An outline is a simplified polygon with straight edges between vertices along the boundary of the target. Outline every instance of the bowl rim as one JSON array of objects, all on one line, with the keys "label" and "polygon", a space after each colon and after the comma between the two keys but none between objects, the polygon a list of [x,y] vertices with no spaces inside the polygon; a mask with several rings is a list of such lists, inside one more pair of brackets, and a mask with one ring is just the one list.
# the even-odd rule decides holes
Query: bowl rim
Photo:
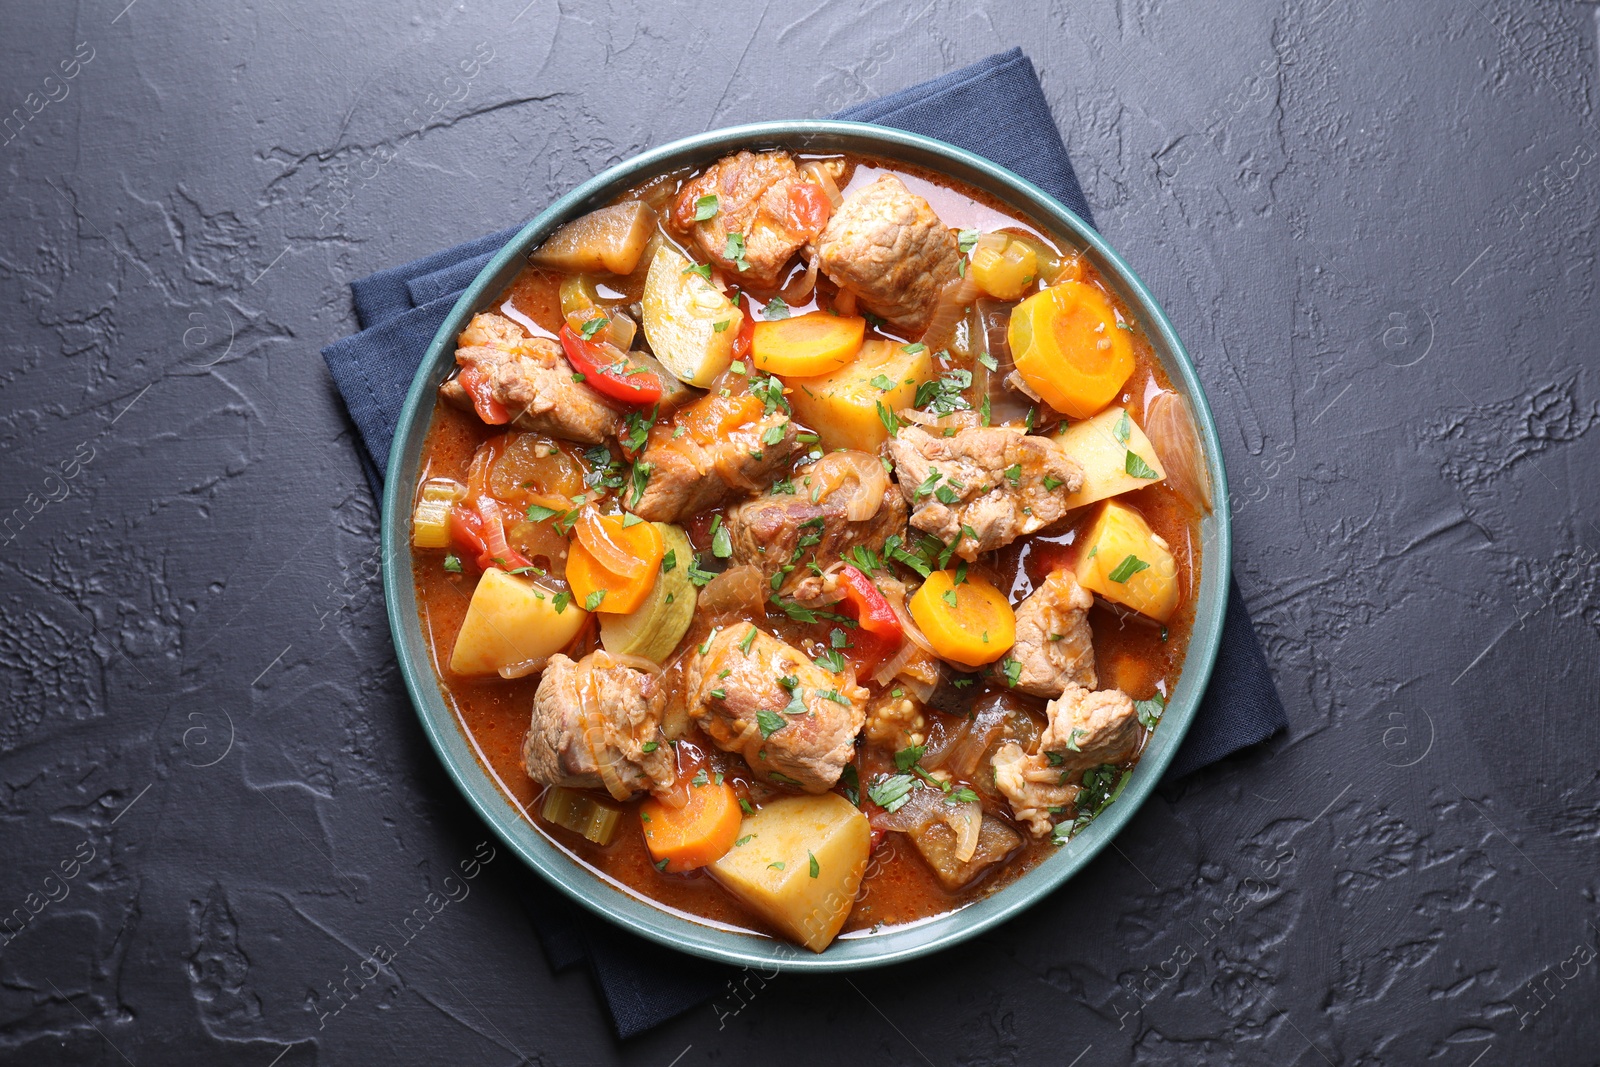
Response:
[{"label": "bowl rim", "polygon": [[[522,861],[587,910],[651,941],[723,963],[810,972],[848,971],[905,961],[966,941],[1022,913],[1071,879],[1118,835],[1153,792],[1194,720],[1220,647],[1231,569],[1231,525],[1225,505],[1203,518],[1199,550],[1203,565],[1190,646],[1163,718],[1118,800],[1075,837],[1014,881],[951,912],[861,936],[838,939],[817,955],[775,938],[716,926],[658,904],[594,870],[542,832],[490,775],[464,728],[442,696],[417,611],[409,531],[414,476],[401,477],[413,448],[419,459],[444,358],[469,316],[510,280],[501,276],[560,223],[601,204],[654,173],[680,165],[699,165],[742,147],[783,147],[795,151],[852,151],[940,171],[995,196],[1059,239],[1064,237],[1089,251],[1102,275],[1138,316],[1159,360],[1194,410],[1217,503],[1230,499],[1214,417],[1192,361],[1167,316],[1132,267],[1082,218],[1028,180],[972,152],[923,135],[866,123],[819,119],[749,123],[684,137],[627,158],[575,187],[533,217],[480,271],[442,322],[411,382],[392,440],[381,508],[381,552],[386,611],[402,677],[423,730],[452,781],[478,815]],[[602,884],[620,892],[596,892]]]}]

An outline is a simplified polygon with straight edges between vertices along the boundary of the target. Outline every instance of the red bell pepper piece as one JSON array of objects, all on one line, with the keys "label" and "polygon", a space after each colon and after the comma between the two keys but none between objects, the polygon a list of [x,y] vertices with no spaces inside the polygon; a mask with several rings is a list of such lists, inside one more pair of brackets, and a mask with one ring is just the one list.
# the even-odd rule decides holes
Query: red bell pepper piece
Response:
[{"label": "red bell pepper piece", "polygon": [[[507,544],[498,553],[488,545],[495,531],[490,531],[479,511],[461,503],[451,507],[448,520],[451,538],[464,552],[470,554],[481,571],[496,567],[510,572],[533,566],[532,562]],[[504,541],[503,529],[498,539]]]},{"label": "red bell pepper piece", "polygon": [[898,650],[904,639],[903,627],[887,600],[866,575],[857,568],[847,564],[838,571],[838,587],[846,596],[841,605],[853,611],[859,627],[851,653],[862,672],[869,672]]},{"label": "red bell pepper piece", "polygon": [[483,422],[492,425],[501,425],[510,421],[510,413],[493,394],[491,384],[483,373],[473,366],[463,366],[457,378],[472,400],[475,411]]},{"label": "red bell pepper piece", "polygon": [[732,347],[733,359],[748,361],[753,343],[754,318],[751,312],[749,299],[741,292],[736,301],[743,315],[741,325]]},{"label": "red bell pepper piece", "polygon": [[583,375],[586,383],[604,396],[631,406],[645,406],[659,401],[662,395],[662,385],[656,374],[645,368],[632,363],[616,346],[583,339],[570,325],[563,325],[558,333],[568,361],[577,372]]}]

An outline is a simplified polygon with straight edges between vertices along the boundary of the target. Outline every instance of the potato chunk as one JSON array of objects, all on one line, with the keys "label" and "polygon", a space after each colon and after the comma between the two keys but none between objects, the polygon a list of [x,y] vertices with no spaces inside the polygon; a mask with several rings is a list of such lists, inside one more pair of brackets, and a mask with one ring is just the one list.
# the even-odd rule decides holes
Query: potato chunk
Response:
[{"label": "potato chunk", "polygon": [[559,612],[554,608],[554,594],[525,579],[491,568],[478,581],[453,649],[449,667],[457,674],[471,675],[494,674],[501,668],[554,654],[570,643],[586,617],[586,612],[570,603]]},{"label": "potato chunk", "polygon": [[918,386],[936,376],[930,355],[924,347],[910,353],[898,342],[876,339],[865,342],[851,362],[831,373],[815,377],[786,379],[788,397],[798,419],[818,432],[824,450],[851,449],[875,453],[889,435],[879,407],[890,413],[913,405]]},{"label": "potato chunk", "polygon": [[1155,450],[1142,430],[1122,406],[1114,406],[1093,417],[1074,424],[1056,435],[1055,440],[1083,467],[1084,481],[1080,489],[1068,496],[1065,502],[1067,508],[1076,508],[1155,483],[1164,478],[1165,474]]},{"label": "potato chunk", "polygon": [[1166,542],[1154,533],[1138,512],[1116,501],[1107,501],[1084,539],[1074,574],[1080,586],[1164,623],[1171,617],[1180,601],[1176,562]]},{"label": "potato chunk", "polygon": [[777,799],[743,820],[735,846],[707,869],[722,885],[792,939],[820,953],[836,935],[853,907],[867,864],[871,829],[864,814],[840,795],[831,793]]}]

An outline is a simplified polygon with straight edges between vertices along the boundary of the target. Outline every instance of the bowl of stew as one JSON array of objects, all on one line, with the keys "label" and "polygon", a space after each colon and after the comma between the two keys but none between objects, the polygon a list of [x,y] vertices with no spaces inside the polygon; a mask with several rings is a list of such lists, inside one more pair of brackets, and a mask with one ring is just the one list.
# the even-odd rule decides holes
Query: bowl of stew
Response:
[{"label": "bowl of stew", "polygon": [[1131,268],[1084,222],[1035,186],[971,153],[916,135],[852,122],[750,124],[680,140],[613,167],[554,202],[493,258],[452,309],[415,376],[392,447],[383,505],[384,583],[398,659],[425,732],[463,795],[516,854],[581,905],[653,941],[724,962],[841,971],[911,958],[974,936],[1037,902],[1083,867],[1128,821],[1158,781],[1193,718],[1218,649],[1230,565],[1221,449],[1201,386],[1173,328]]}]

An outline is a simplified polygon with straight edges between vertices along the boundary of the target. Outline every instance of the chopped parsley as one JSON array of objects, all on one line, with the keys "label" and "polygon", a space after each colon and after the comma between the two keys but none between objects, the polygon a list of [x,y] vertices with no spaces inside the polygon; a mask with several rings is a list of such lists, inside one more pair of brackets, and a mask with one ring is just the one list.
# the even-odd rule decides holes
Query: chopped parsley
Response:
[{"label": "chopped parsley", "polygon": [[784,871],[786,867],[785,861],[775,861],[768,864],[769,869],[775,869],[779,871]]},{"label": "chopped parsley", "polygon": [[659,746],[658,742],[652,741],[641,744],[641,751],[648,754],[657,750]]},{"label": "chopped parsley", "polygon": [[925,753],[926,745],[915,745],[896,751],[894,758],[897,769],[905,771],[917,764]]},{"label": "chopped parsley", "polygon": [[1081,748],[1078,744],[1078,738],[1087,732],[1082,728],[1073,728],[1069,737],[1065,744],[1065,748],[1070,751],[1077,752],[1081,752]]},{"label": "chopped parsley", "polygon": [[918,354],[926,350],[926,345],[920,341],[902,346],[902,351],[908,354]]},{"label": "chopped parsley", "polygon": [[1158,691],[1150,699],[1134,701],[1135,710],[1140,723],[1148,729],[1154,729],[1163,714],[1166,702],[1165,697]]},{"label": "chopped parsley", "polygon": [[1135,555],[1129,554],[1112,570],[1108,577],[1112,581],[1123,583],[1136,574],[1149,568],[1150,564],[1141,560]]},{"label": "chopped parsley", "polygon": [[697,554],[690,564],[687,575],[692,584],[698,587],[703,587],[716,577],[716,573],[702,569],[699,565],[699,557]]},{"label": "chopped parsley", "polygon": [[722,523],[722,515],[715,515],[711,525],[712,547],[712,552],[715,557],[721,559],[730,558],[733,553],[730,530]]},{"label": "chopped parsley", "polygon": [[571,600],[571,594],[567,592],[560,592],[555,595],[552,602],[553,607],[557,614],[562,614]]},{"label": "chopped parsley", "polygon": [[786,423],[782,423],[769,427],[762,435],[761,440],[764,445],[771,446],[781,443],[783,439]]},{"label": "chopped parsley", "polygon": [[676,556],[675,549],[670,549],[665,552],[662,559],[661,568],[662,573],[667,573],[672,571],[676,566]]},{"label": "chopped parsley", "polygon": [[790,308],[781,297],[775,296],[767,304],[763,311],[764,318],[770,320],[785,319],[790,316]]},{"label": "chopped parsley", "polygon": [[1014,658],[1008,656],[1002,664],[1002,668],[1008,687],[1014,688],[1019,680],[1022,668],[1022,664]]},{"label": "chopped parsley", "polygon": [[916,779],[911,774],[899,774],[891,776],[881,776],[870,785],[868,791],[869,798],[890,813],[896,811],[908,801],[910,792],[915,786]]},{"label": "chopped parsley", "polygon": [[713,324],[714,333],[721,333],[726,331],[730,327],[731,320],[726,319],[718,321]]},{"label": "chopped parsley", "polygon": [[1070,823],[1065,821],[1056,825],[1051,838],[1053,844],[1061,845],[1079,832],[1118,797],[1133,772],[1126,771],[1119,772],[1115,765],[1103,764],[1084,772],[1081,790],[1076,803],[1077,815]]},{"label": "chopped parsley", "polygon": [[886,392],[896,387],[896,383],[885,375],[880,372],[870,380],[870,384],[881,391]]},{"label": "chopped parsley", "polygon": [[629,506],[636,507],[642,498],[649,483],[654,464],[649,462],[636,462],[632,468],[629,479],[632,491],[632,497]]},{"label": "chopped parsley", "polygon": [[460,559],[453,554],[448,554],[444,557],[443,566],[446,571],[453,573],[462,573],[462,565]]},{"label": "chopped parsley", "polygon": [[930,406],[934,413],[941,416],[960,410],[971,410],[971,405],[963,394],[972,384],[972,371],[957,369],[947,372],[938,379],[922,383],[917,389],[914,406],[921,408]]},{"label": "chopped parsley", "polygon": [[977,362],[993,373],[998,371],[998,362],[996,358],[987,352],[982,352],[977,355]]},{"label": "chopped parsley", "polygon": [[899,421],[895,413],[888,408],[880,401],[876,401],[875,405],[878,416],[890,437],[898,437]]},{"label": "chopped parsley", "polygon": [[712,267],[708,264],[696,264],[687,268],[680,273],[685,274],[696,274],[708,281],[711,279]]},{"label": "chopped parsley", "polygon": [[981,235],[981,231],[973,229],[963,229],[958,232],[958,245],[960,252],[964,255],[970,253]]},{"label": "chopped parsley", "polygon": [[977,794],[970,787],[962,786],[947,795],[947,801],[953,803],[968,803],[977,801],[979,799]]},{"label": "chopped parsley", "polygon": [[723,257],[733,263],[742,272],[749,269],[749,264],[745,258],[746,248],[744,236],[736,232],[729,232],[726,239]]},{"label": "chopped parsley", "polygon": [[742,653],[748,655],[751,648],[757,635],[757,631],[753,625],[739,643],[739,648]]},{"label": "chopped parsley", "polygon": [[696,199],[694,221],[698,222],[710,220],[719,213],[719,197],[714,194],[707,194]]},{"label": "chopped parsley", "polygon": [[621,442],[628,451],[637,452],[644,448],[650,431],[655,423],[659,410],[659,403],[650,409],[648,416],[637,410],[627,412],[624,419],[626,431],[620,438]]},{"label": "chopped parsley", "polygon": [[845,662],[843,656],[838,650],[830,648],[818,654],[814,659],[814,663],[820,668],[833,674],[844,674]]},{"label": "chopped parsley", "polygon": [[956,592],[953,588],[941,593],[941,599],[951,607],[956,609],[959,605]]},{"label": "chopped parsley", "polygon": [[845,766],[839,780],[843,788],[845,797],[855,806],[860,807],[860,796],[859,773],[854,763]]},{"label": "chopped parsley", "polygon": [[592,612],[596,611],[604,600],[606,595],[607,590],[595,590],[587,595],[585,599],[585,607],[587,611]]},{"label": "chopped parsley", "polygon": [[1125,472],[1130,476],[1142,479],[1157,479],[1160,475],[1146,461],[1132,450],[1127,450],[1125,458]]},{"label": "chopped parsley", "polygon": [[755,813],[753,808],[747,798],[739,798],[739,805],[743,813],[748,815],[752,815]]},{"label": "chopped parsley", "polygon": [[598,331],[609,324],[609,319],[603,316],[596,318],[592,318],[586,321],[580,326],[579,331],[584,340],[591,340]]},{"label": "chopped parsley", "polygon": [[1043,484],[1046,491],[1051,492],[1065,483],[1061,480],[1047,474],[1043,479]]},{"label": "chopped parsley", "polygon": [[820,871],[820,866],[818,861],[813,852],[808,851],[809,869],[809,877],[815,879],[819,877]]}]

